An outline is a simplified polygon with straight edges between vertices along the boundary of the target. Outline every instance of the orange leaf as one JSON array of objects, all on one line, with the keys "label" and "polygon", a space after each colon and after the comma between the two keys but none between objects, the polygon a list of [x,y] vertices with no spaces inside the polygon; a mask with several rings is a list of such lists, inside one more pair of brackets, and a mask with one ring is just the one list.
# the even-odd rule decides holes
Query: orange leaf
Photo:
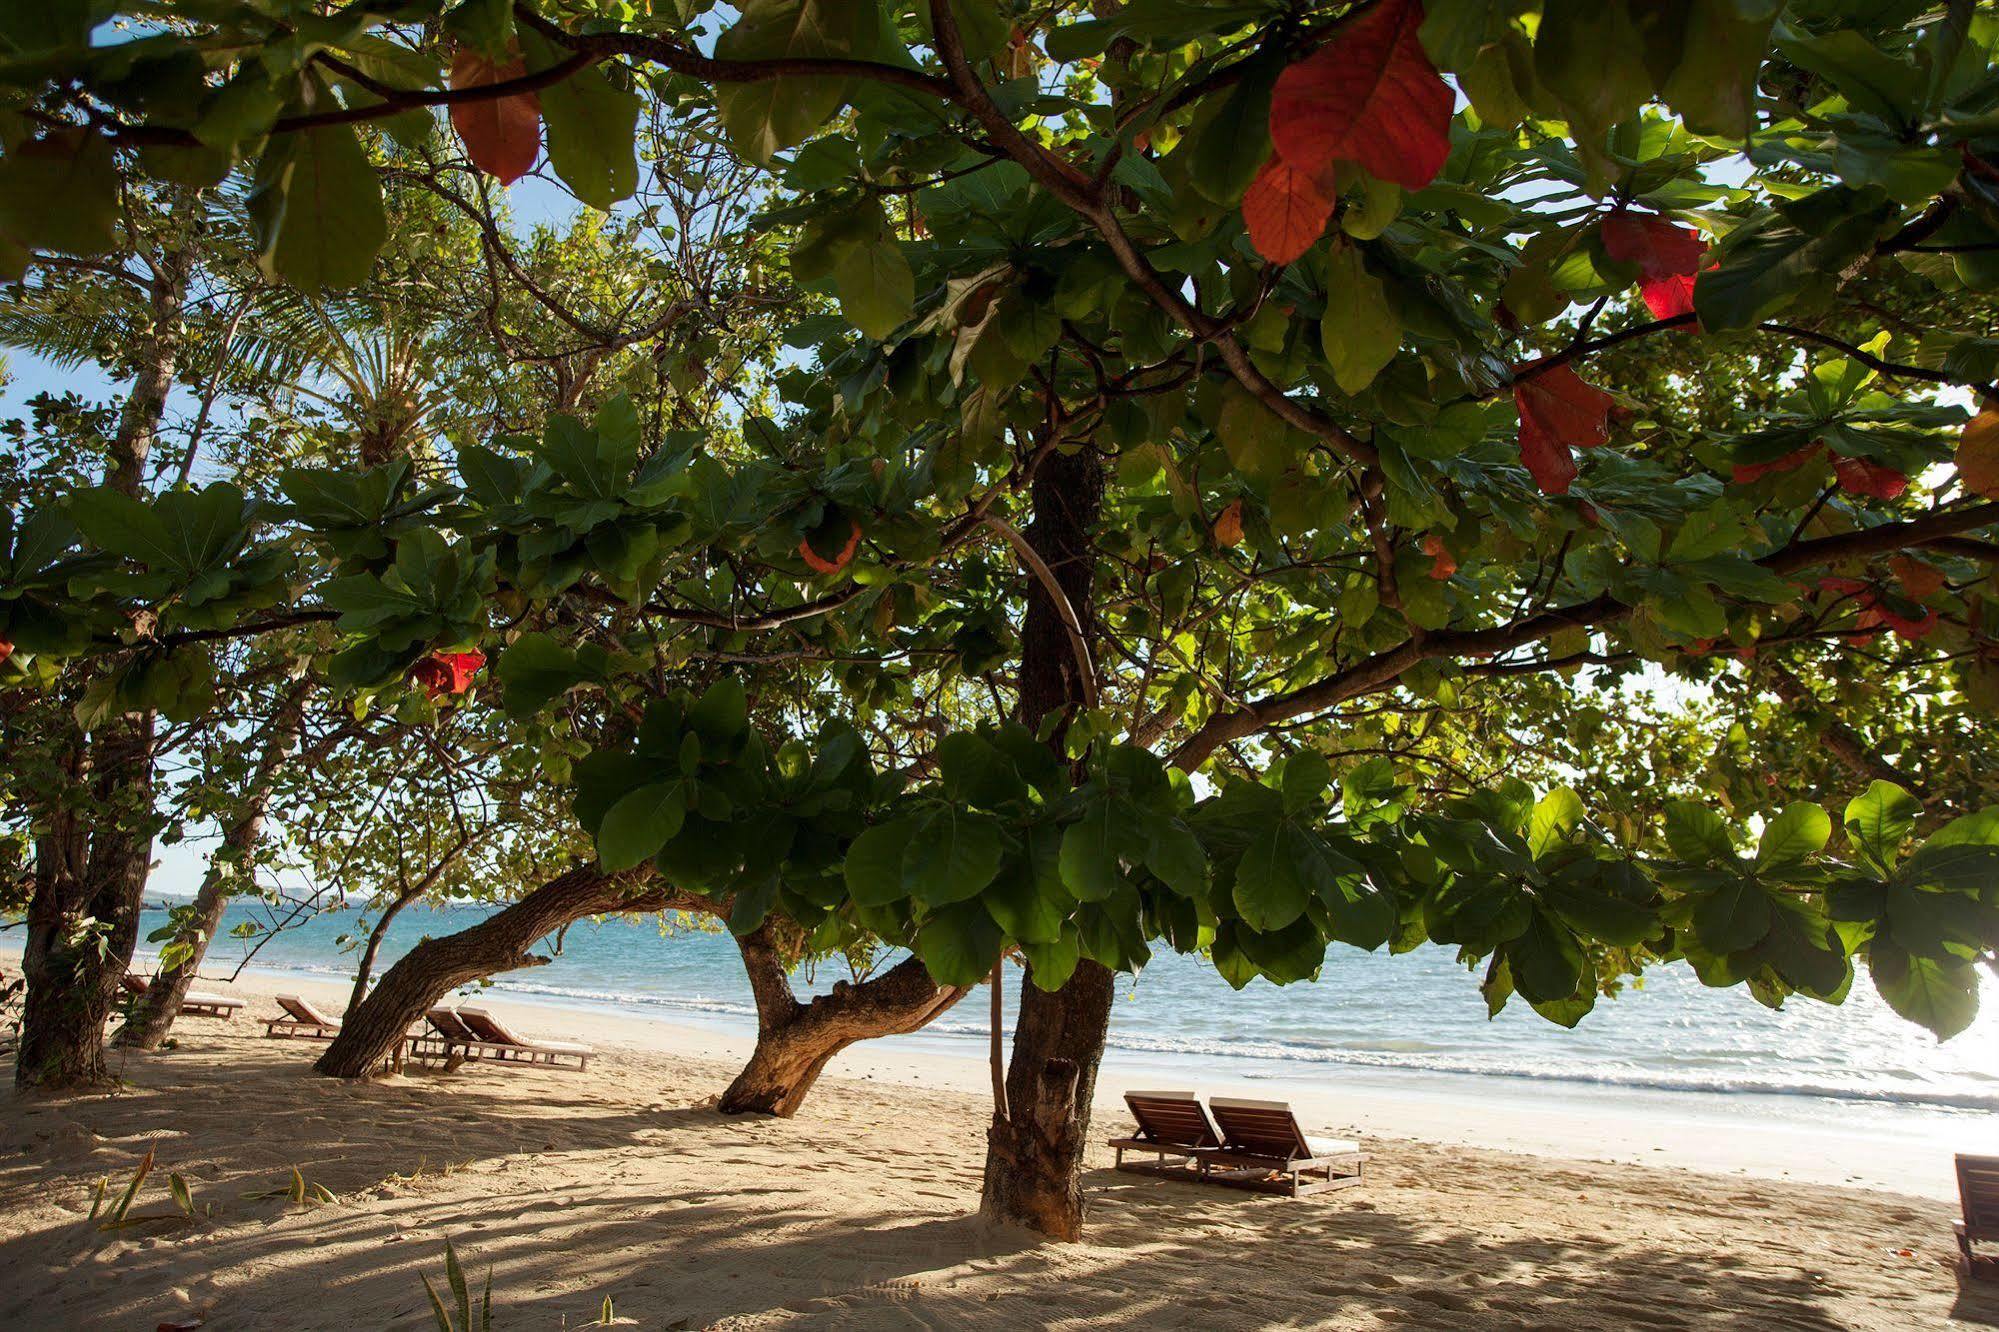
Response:
[{"label": "orange leaf", "polygon": [[[540,116],[538,95],[533,91],[451,104],[450,117],[474,166],[508,185],[533,169],[540,147]],[[454,57],[449,84],[455,90],[506,82],[526,74],[524,61],[517,55],[501,64],[469,48],[461,48]]]},{"label": "orange leaf", "polygon": [[1417,35],[1425,15],[1420,0],[1377,0],[1339,28],[1329,44],[1283,71],[1274,88],[1270,117],[1272,139],[1281,157],[1316,173],[1337,161],[1355,162],[1374,176],[1417,191],[1432,181],[1448,157],[1453,95],[1424,51]]},{"label": "orange leaf", "polygon": [[1986,401],[1975,417],[1964,427],[1956,448],[1955,463],[1959,478],[1965,488],[1988,499],[1999,499],[1999,401]]},{"label": "orange leaf", "polygon": [[1922,600],[1938,592],[1944,584],[1944,572],[1937,567],[1908,555],[1897,555],[1890,560],[1890,567],[1908,596],[1916,600]]},{"label": "orange leaf", "polygon": [[1516,373],[1514,392],[1520,420],[1520,444],[1523,462],[1544,494],[1566,494],[1578,471],[1570,449],[1597,447],[1608,440],[1608,416],[1614,400],[1609,394],[1583,381],[1567,363],[1529,374]]},{"label": "orange leaf", "polygon": [[1301,257],[1321,237],[1331,216],[1336,199],[1328,181],[1324,185],[1312,175],[1274,154],[1261,168],[1244,195],[1241,207],[1248,233],[1257,252],[1272,263],[1287,264]]},{"label": "orange leaf", "polygon": [[1447,580],[1457,572],[1459,566],[1455,558],[1437,533],[1425,534],[1421,544],[1422,551],[1431,556],[1433,561],[1428,577],[1438,581]]},{"label": "orange leaf", "polygon": [[485,654],[476,650],[452,653],[434,652],[411,667],[411,679],[425,687],[432,698],[461,695],[469,688],[474,677],[486,661]]},{"label": "orange leaf", "polygon": [[1237,546],[1243,539],[1242,501],[1236,498],[1223,508],[1211,527],[1211,534],[1217,545],[1225,548]]},{"label": "orange leaf", "polygon": [[798,549],[800,556],[811,569],[823,574],[836,574],[845,569],[854,557],[862,534],[859,524],[849,520],[850,534],[844,546],[833,559],[829,560],[818,554],[812,547],[809,537],[801,539]]}]

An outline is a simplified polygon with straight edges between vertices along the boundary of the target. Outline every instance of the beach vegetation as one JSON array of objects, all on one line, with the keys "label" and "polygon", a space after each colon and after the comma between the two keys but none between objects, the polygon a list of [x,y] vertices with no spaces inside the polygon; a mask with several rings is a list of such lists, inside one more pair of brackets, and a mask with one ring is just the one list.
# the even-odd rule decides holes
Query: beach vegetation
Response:
[{"label": "beach vegetation", "polygon": [[[733,8],[475,0],[225,12],[171,1],[0,20],[0,276],[17,283],[23,340],[114,366],[131,391],[113,418],[50,407],[0,510],[0,676],[13,770],[0,777],[29,928],[19,1081],[60,1091],[105,1081],[104,1020],[129,957],[154,837],[211,817],[236,837],[217,874],[255,858],[274,799],[298,827],[392,802],[399,820],[353,840],[386,916],[409,892],[508,903],[477,927],[420,945],[361,994],[319,1068],[356,1077],[442,992],[514,967],[572,920],[619,911],[702,910],[781,959],[903,949],[922,1021],[1018,956],[1027,963],[1010,1064],[997,1070],[984,1210],[1058,1238],[1081,1233],[1080,1162],[1114,986],[1160,949],[1204,954],[1231,984],[1310,982],[1345,948],[1453,948],[1494,1012],[1516,999],[1564,1026],[1662,964],[1768,1002],[1840,1002],[1861,982],[1939,1038],[1966,1027],[1999,943],[1999,641],[1999,310],[1999,21],[1976,4],[1790,0],[1246,3],[752,0]],[[221,445],[165,449],[167,399],[188,376],[244,403]],[[572,197],[573,220],[514,235],[497,199],[546,156],[539,181]],[[227,808],[163,773],[183,745],[238,780]],[[903,1029],[854,986],[846,1000],[839,1041]],[[173,942],[185,970],[215,931],[198,910]],[[796,1108],[797,1077],[742,1108]]]}]

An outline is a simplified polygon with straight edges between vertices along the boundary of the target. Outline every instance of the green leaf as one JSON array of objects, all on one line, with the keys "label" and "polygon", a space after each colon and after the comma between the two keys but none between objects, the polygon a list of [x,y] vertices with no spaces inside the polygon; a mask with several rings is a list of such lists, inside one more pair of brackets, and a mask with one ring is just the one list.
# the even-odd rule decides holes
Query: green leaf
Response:
[{"label": "green leaf", "polygon": [[1766,825],[1757,848],[1755,864],[1759,870],[1797,865],[1824,848],[1831,832],[1830,819],[1818,805],[1807,802],[1796,802],[1786,807]]},{"label": "green leaf", "polygon": [[1086,807],[1082,816],[1064,831],[1059,854],[1059,872],[1063,886],[1081,902],[1107,901],[1123,882],[1119,853],[1121,840],[1118,815],[1111,798],[1099,798]]},{"label": "green leaf", "polygon": [[75,255],[95,255],[115,249],[118,211],[117,172],[110,143],[101,133],[79,129],[53,132],[15,147],[0,159],[0,234],[18,247]]},{"label": "green leaf", "polygon": [[903,867],[904,856],[918,825],[916,820],[904,818],[873,826],[862,832],[850,845],[844,862],[843,875],[850,894],[857,905],[864,907],[878,907],[907,898],[908,893],[904,886]]},{"label": "green leaf", "polygon": [[1869,968],[1877,991],[1896,1013],[1931,1030],[1939,1039],[1947,1039],[1967,1029],[1976,1018],[1978,1007],[1978,975],[1975,964],[1958,960],[1948,962],[1916,956],[1878,940],[1869,951]]},{"label": "green leaf", "polygon": [[719,747],[735,741],[745,734],[748,726],[748,709],[747,698],[741,680],[733,675],[716,680],[689,709],[687,721],[704,741]]},{"label": "green leaf", "polygon": [[1179,819],[1159,818],[1148,823],[1144,859],[1147,869],[1173,892],[1187,899],[1203,896],[1208,885],[1209,866],[1207,856],[1198,838]]},{"label": "green leaf", "polygon": [[1288,927],[1303,914],[1308,898],[1313,895],[1303,876],[1296,838],[1286,835],[1296,830],[1281,820],[1252,835],[1236,870],[1233,899],[1243,921],[1258,932],[1271,933]]},{"label": "green leaf", "polygon": [[352,125],[321,125],[278,137],[260,162],[249,198],[260,261],[266,272],[309,294],[356,286],[368,277],[387,232],[380,180]]},{"label": "green leaf", "polygon": [[1241,66],[1242,76],[1231,88],[1205,99],[1191,126],[1191,143],[1181,150],[1190,153],[1188,179],[1196,191],[1213,202],[1229,208],[1238,204],[1270,151],[1269,116],[1273,87],[1282,62],[1254,56]]},{"label": "green leaf", "polygon": [[1034,875],[1025,862],[1014,862],[1006,866],[981,895],[981,899],[997,924],[1014,940],[1021,943],[1053,944],[1061,938],[1064,922],[1072,903],[1051,893],[1046,885]]},{"label": "green leaf", "polygon": [[1403,333],[1401,322],[1390,305],[1382,280],[1367,270],[1358,246],[1344,244],[1335,246],[1326,263],[1327,307],[1321,325],[1322,348],[1340,390],[1352,396],[1366,389],[1395,356]]},{"label": "green leaf", "polygon": [[1726,820],[1711,810],[1690,801],[1667,801],[1665,809],[1665,831],[1668,845],[1674,856],[1693,863],[1733,863],[1736,858],[1733,841]]},{"label": "green leaf", "polygon": [[576,654],[551,635],[538,631],[523,635],[502,652],[495,669],[504,690],[505,709],[510,717],[525,717],[533,714],[577,685],[598,678],[598,673],[579,664]]},{"label": "green leaf", "polygon": [[[557,174],[584,203],[605,212],[634,193],[638,184],[634,145],[635,131],[642,105],[639,97],[614,85],[599,68],[585,68],[539,91],[540,110],[545,123],[549,161]],[[553,64],[558,54],[544,44],[546,61]]]},{"label": "green leaf", "polygon": [[1079,933],[1073,924],[1064,924],[1058,941],[1042,944],[1021,941],[1021,950],[1029,963],[1029,977],[1038,989],[1050,993],[1059,990],[1072,976],[1081,958]]},{"label": "green leaf", "polygon": [[1913,832],[1922,804],[1901,787],[1889,782],[1877,780],[1847,805],[1843,817],[1846,833],[1853,846],[1883,872],[1894,869],[1901,846]]},{"label": "green leaf", "polygon": [[932,907],[965,901],[978,895],[998,874],[1005,850],[999,824],[992,817],[947,806],[933,814],[910,840],[903,855],[903,885],[908,895]]},{"label": "green leaf", "polygon": [[1771,910],[1769,900],[1761,885],[1750,879],[1734,879],[1703,896],[1695,904],[1692,916],[1695,934],[1704,946],[1717,953],[1730,953],[1750,948],[1760,942],[1770,930]]},{"label": "green leaf", "polygon": [[971,986],[988,976],[998,961],[1004,941],[1001,930],[979,901],[964,901],[935,910],[918,928],[914,949],[937,984],[947,986]]},{"label": "green leaf", "polygon": [[1581,799],[1571,788],[1565,786],[1552,789],[1535,804],[1529,817],[1528,838],[1530,854],[1537,860],[1564,843],[1569,832],[1582,821],[1585,812]]},{"label": "green leaf", "polygon": [[598,856],[605,872],[615,873],[631,868],[651,858],[680,831],[686,812],[686,793],[684,783],[676,780],[648,785],[627,794],[610,807],[597,834]]},{"label": "green leaf", "polygon": [[1846,266],[1872,248],[1880,224],[1894,213],[1894,206],[1873,194],[1840,188],[1824,191],[1774,212],[1729,235],[1720,267],[1699,275],[1693,301],[1703,329],[1714,332],[1751,327],[1800,300],[1811,301],[1830,293]]},{"label": "green leaf", "polygon": [[[863,58],[878,54],[882,24],[877,0],[749,0],[740,7],[741,18],[717,38],[714,52],[718,58],[736,60]],[[789,76],[739,84],[718,84],[713,91],[726,129],[738,150],[760,165],[768,165],[774,153],[804,140],[823,125],[845,100],[848,84],[844,78]]]},{"label": "green leaf", "polygon": [[913,272],[894,239],[886,238],[849,247],[835,264],[835,284],[844,316],[867,336],[878,341],[885,340],[912,315],[915,293]]},{"label": "green leaf", "polygon": [[1577,937],[1564,925],[1545,913],[1536,910],[1523,934],[1506,945],[1510,971],[1518,994],[1536,1005],[1567,999],[1575,994],[1581,981],[1586,960]]}]

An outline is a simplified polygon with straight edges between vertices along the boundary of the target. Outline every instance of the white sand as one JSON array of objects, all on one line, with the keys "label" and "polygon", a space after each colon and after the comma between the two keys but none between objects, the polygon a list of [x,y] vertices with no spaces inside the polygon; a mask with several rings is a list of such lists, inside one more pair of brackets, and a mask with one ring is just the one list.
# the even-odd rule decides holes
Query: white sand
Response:
[{"label": "white sand", "polygon": [[[898,1050],[891,1038],[848,1052],[794,1121],[721,1117],[709,1108],[745,1042],[706,1031],[500,1002],[495,1010],[537,1033],[587,1038],[605,1052],[589,1075],[479,1067],[351,1085],[309,1075],[314,1043],[261,1039],[271,991],[299,989],[338,1004],[339,988],[253,980],[236,989],[261,1001],[233,1022],[184,1018],[176,1051],[124,1058],[122,1092],[62,1101],[0,1093],[0,1326],[11,1328],[141,1328],[199,1313],[215,1329],[432,1327],[420,1275],[442,1284],[442,1241],[453,1239],[477,1284],[491,1267],[499,1329],[589,1326],[608,1294],[623,1325],[643,1327],[1265,1327],[1884,1329],[1999,1322],[1999,1299],[1961,1295],[1951,1269],[1950,1209],[1933,1200],[1858,1189],[1525,1155],[1462,1142],[1534,1148],[1585,1140],[1591,1156],[1687,1160],[1771,1172],[1770,1152],[1819,1177],[1890,1173],[1833,1129],[1806,1143],[1750,1121],[1718,1129],[1580,1107],[1467,1116],[1464,1103],[1368,1095],[1309,1107],[1315,1126],[1362,1134],[1371,1154],[1363,1187],[1292,1201],[1112,1173],[1107,1150],[1092,1153],[1086,1242],[1054,1246],[974,1220],[987,1105],[982,1061]],[[127,1179],[149,1144],[159,1164],[133,1212],[168,1213],[167,1171],[186,1178],[201,1216],[101,1232],[85,1218],[98,1178]],[[294,1166],[338,1200],[315,1208],[242,1195],[284,1184]],[[1096,1140],[1124,1122],[1114,1105],[1101,1105]]]}]

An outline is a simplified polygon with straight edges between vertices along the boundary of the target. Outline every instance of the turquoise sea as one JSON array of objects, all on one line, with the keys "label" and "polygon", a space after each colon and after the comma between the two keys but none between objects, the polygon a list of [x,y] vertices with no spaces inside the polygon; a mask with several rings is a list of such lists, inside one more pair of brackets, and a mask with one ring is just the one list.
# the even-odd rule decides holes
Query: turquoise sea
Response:
[{"label": "turquoise sea", "polygon": [[[1555,1027],[1521,1004],[1487,1021],[1475,974],[1458,965],[1449,949],[1427,948],[1396,958],[1335,947],[1318,983],[1276,987],[1259,980],[1237,994],[1201,959],[1161,954],[1137,978],[1123,977],[1111,1035],[1112,1054],[1150,1065],[1224,1066],[1231,1077],[1313,1084],[1364,1070],[1516,1096],[1533,1088],[1674,1093],[1742,1093],[1783,1098],[1815,1115],[1899,1106],[1924,1116],[1983,1116],[1999,1108],[1999,992],[1988,993],[1986,1012],[1971,1029],[1944,1044],[1893,1014],[1862,977],[1842,1008],[1795,999],[1781,1011],[1766,1010],[1741,990],[1705,990],[1684,967],[1661,968],[1615,1001],[1605,1001],[1573,1031]],[[752,1031],[753,1010],[735,946],[725,935],[699,932],[664,935],[655,921],[614,921],[574,925],[553,964],[497,978],[495,988],[512,998],[567,1007],[610,1008],[680,1023]],[[327,911],[255,940],[226,937],[244,920],[266,928],[284,917],[270,906],[234,906],[202,971],[221,980],[243,966],[265,974],[335,981],[352,975],[357,912]],[[489,909],[460,906],[408,911],[394,923],[383,950],[383,968],[425,935],[449,933],[475,922]],[[974,997],[919,1036],[893,1038],[974,1056],[986,1036],[986,1004]],[[846,972],[841,966],[798,978],[801,990],[829,985]],[[144,917],[148,933],[167,919],[156,908]]]}]

